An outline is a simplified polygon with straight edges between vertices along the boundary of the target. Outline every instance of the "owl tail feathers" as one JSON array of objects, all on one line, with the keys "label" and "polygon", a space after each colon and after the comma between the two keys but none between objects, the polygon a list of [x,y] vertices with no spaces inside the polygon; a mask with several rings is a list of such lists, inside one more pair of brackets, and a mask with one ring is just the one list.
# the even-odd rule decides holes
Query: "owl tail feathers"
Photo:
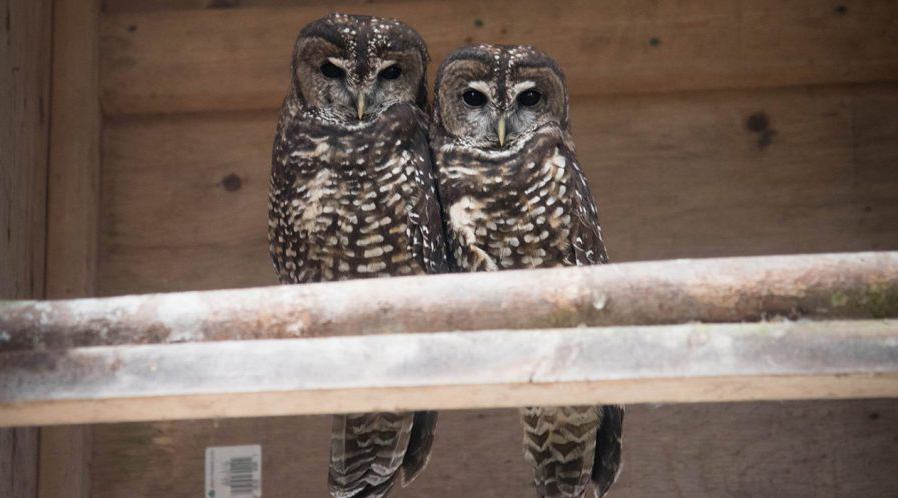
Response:
[{"label": "owl tail feathers", "polygon": [[588,406],[569,406],[565,407],[529,407],[521,410],[524,433],[524,458],[533,468],[533,482],[537,495],[542,498],[585,498],[589,492],[595,449],[597,431],[601,421],[600,407]]},{"label": "owl tail feathers", "polygon": [[593,472],[591,477],[595,487],[596,496],[600,498],[606,495],[618,477],[622,468],[622,437],[624,413],[624,407],[620,405],[607,405],[602,407],[602,420],[597,435]]},{"label": "owl tail feathers", "polygon": [[330,493],[333,498],[379,498],[387,496],[402,472],[401,470],[413,431],[416,414],[410,413],[370,413],[366,414],[340,415],[333,418],[330,464],[328,483]]}]

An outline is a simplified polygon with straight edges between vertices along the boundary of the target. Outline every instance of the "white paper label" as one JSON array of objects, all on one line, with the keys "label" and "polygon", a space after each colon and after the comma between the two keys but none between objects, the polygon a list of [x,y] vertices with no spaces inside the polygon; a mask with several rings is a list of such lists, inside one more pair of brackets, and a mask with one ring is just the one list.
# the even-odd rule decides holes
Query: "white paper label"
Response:
[{"label": "white paper label", "polygon": [[261,498],[262,494],[261,488],[262,464],[260,445],[247,445],[243,446],[211,447],[206,448],[205,463],[205,498]]}]

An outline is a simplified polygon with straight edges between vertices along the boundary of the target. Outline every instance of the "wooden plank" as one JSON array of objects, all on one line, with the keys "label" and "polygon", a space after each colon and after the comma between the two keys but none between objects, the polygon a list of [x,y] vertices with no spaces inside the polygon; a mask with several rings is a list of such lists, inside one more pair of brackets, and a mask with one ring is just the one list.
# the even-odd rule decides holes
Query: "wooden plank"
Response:
[{"label": "wooden plank", "polygon": [[[107,13],[127,13],[151,11],[208,9],[226,9],[252,7],[282,7],[320,5],[334,6],[335,2],[331,0],[103,0],[103,11]],[[343,0],[335,3],[342,7],[368,3],[382,3],[384,0]],[[412,2],[417,0],[401,0],[402,1]],[[390,2],[395,2],[400,0],[385,0]]]},{"label": "wooden plank", "polygon": [[96,275],[99,210],[100,143],[102,126],[99,103],[98,35],[99,1],[55,0],[54,15],[53,100],[48,192],[48,217],[51,221],[47,233],[47,295],[52,298],[81,297],[94,295],[96,291]]},{"label": "wooden plank", "polygon": [[662,261],[523,271],[421,276],[397,279],[369,279],[308,285],[71,300],[0,302],[0,353],[59,351],[83,347],[208,341],[329,337],[408,332],[432,332],[618,325],[675,324],[696,321],[711,323],[793,319],[861,319],[898,317],[898,252],[883,252]]},{"label": "wooden plank", "polygon": [[90,498],[90,465],[93,427],[89,426],[79,426],[63,425],[40,428],[40,447],[39,498]]},{"label": "wooden plank", "polygon": [[[100,145],[102,124],[99,99],[99,58],[98,37],[100,6],[99,0],[55,0],[53,8],[53,76],[48,185],[47,268],[46,291],[48,297],[53,299],[93,296],[96,292],[98,248]],[[89,494],[89,464],[92,428],[88,426],[41,427],[38,497],[43,498],[88,498]]]},{"label": "wooden plank", "polygon": [[[0,426],[31,424],[60,424],[252,416],[611,403],[733,401],[737,400],[898,397],[898,320],[769,322],[753,324],[694,324],[658,326],[457,332],[269,340],[78,348],[61,351],[8,352],[0,355]],[[364,365],[365,376],[359,376],[359,365]]]},{"label": "wooden plank", "polygon": [[4,298],[42,297],[44,290],[44,271],[47,159],[49,114],[50,34],[51,9],[49,1],[4,0],[0,7],[0,12],[6,12],[6,22],[0,24],[0,73],[0,164],[0,295]]},{"label": "wooden plank", "polygon": [[[848,496],[890,496],[898,484],[894,463],[898,458],[898,403],[894,400],[859,400],[632,406],[627,407],[623,472],[613,491],[615,497],[630,498],[660,496],[718,497],[723,496],[784,496],[832,498]],[[262,444],[264,492],[268,498],[316,498],[326,495],[327,451],[329,447],[330,418],[322,416],[306,416],[98,425],[92,473],[96,498],[143,496],[192,497],[203,493],[204,449],[208,446]],[[533,496],[528,467],[521,457],[521,430],[517,410],[442,411],[430,466],[409,488],[396,490],[396,498],[512,497]]]},{"label": "wooden plank", "polygon": [[[898,6],[891,0],[849,2],[844,10],[812,0],[783,3],[772,0],[753,2],[698,0],[683,2],[642,0],[637,2],[594,1],[584,0],[568,2],[561,8],[547,9],[541,0],[504,0],[497,2],[466,0],[462,2],[423,1],[368,4],[316,4],[303,7],[149,12],[108,15],[103,22],[102,98],[105,111],[110,114],[277,108],[289,82],[289,59],[296,33],[303,25],[336,9],[401,18],[417,29],[428,43],[436,66],[453,48],[476,41],[534,44],[554,55],[567,73],[573,94],[604,95],[693,90],[898,81],[898,34],[893,25]],[[535,12],[543,15],[514,15]]]},{"label": "wooden plank", "polygon": [[38,432],[36,428],[22,427],[24,428],[0,428],[0,496],[7,498],[32,498],[37,496],[37,476],[38,464],[37,457],[39,444],[38,439]]},{"label": "wooden plank", "polygon": [[[0,138],[0,298],[37,298],[44,295],[44,266],[48,124],[50,63],[51,58],[51,4],[49,0],[0,0],[0,10],[5,20],[0,23]],[[0,429],[0,496],[7,498],[35,498],[37,490],[38,431],[34,428]]]},{"label": "wooden plank", "polygon": [[332,0],[103,0],[103,12],[110,14],[119,14],[127,12],[141,12],[167,10],[220,9],[229,9],[249,7],[291,7],[315,5],[322,5],[345,8],[355,8],[361,4],[384,3],[394,3],[398,1],[413,2],[418,0],[343,0],[336,2]]},{"label": "wooden plank", "polygon": [[[898,85],[844,87],[603,98],[574,98],[571,109],[579,157],[597,197],[612,261],[898,248],[898,113]],[[266,232],[268,174],[275,113],[261,112],[112,120],[106,128],[104,158],[100,295],[267,285],[277,282],[268,255]],[[746,125],[752,116],[765,116],[767,129],[752,132]]]}]

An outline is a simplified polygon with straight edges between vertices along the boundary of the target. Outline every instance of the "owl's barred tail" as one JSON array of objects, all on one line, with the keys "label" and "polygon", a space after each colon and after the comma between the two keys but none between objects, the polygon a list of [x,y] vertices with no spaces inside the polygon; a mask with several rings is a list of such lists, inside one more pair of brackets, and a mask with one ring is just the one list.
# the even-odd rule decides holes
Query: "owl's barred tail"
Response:
[{"label": "owl's barred tail", "polygon": [[[619,439],[616,452],[608,453],[605,443],[615,432],[619,437],[621,417],[607,417],[605,407],[591,406],[574,407],[533,407],[521,409],[524,432],[524,458],[533,466],[533,483],[540,498],[581,498],[588,495],[590,480],[596,481],[597,496],[602,496],[613,482],[619,463],[620,452]],[[605,475],[601,468],[606,462],[610,463],[616,456],[617,460],[610,481],[606,479],[600,482],[595,479],[596,474]],[[611,434],[606,434],[606,421],[619,428],[609,427]]]},{"label": "owl's barred tail", "polygon": [[330,493],[334,498],[380,498],[388,495],[401,475],[402,486],[408,484],[426,464],[430,451],[436,419],[436,412],[420,412],[416,413],[372,413],[334,416],[331,440],[330,467],[328,481]]}]

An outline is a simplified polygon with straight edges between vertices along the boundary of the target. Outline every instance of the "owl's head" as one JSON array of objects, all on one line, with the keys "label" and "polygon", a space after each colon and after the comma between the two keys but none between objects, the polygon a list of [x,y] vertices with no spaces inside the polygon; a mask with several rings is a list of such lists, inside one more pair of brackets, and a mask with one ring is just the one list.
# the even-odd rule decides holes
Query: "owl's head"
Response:
[{"label": "owl's head", "polygon": [[530,46],[500,46],[481,44],[460,49],[449,55],[440,67],[437,77],[434,106],[434,125],[459,144],[477,149],[499,151],[519,146],[526,143],[536,134],[545,129],[567,131],[568,94],[563,74],[554,60],[546,54]]},{"label": "owl's head", "polygon": [[368,121],[393,105],[401,103],[414,104],[423,109],[426,105],[425,69],[429,59],[425,44],[419,34],[400,21],[367,16],[340,14],[335,13],[311,23],[302,29],[295,44],[293,58],[293,96],[299,100],[302,106],[329,120],[350,125]]}]

